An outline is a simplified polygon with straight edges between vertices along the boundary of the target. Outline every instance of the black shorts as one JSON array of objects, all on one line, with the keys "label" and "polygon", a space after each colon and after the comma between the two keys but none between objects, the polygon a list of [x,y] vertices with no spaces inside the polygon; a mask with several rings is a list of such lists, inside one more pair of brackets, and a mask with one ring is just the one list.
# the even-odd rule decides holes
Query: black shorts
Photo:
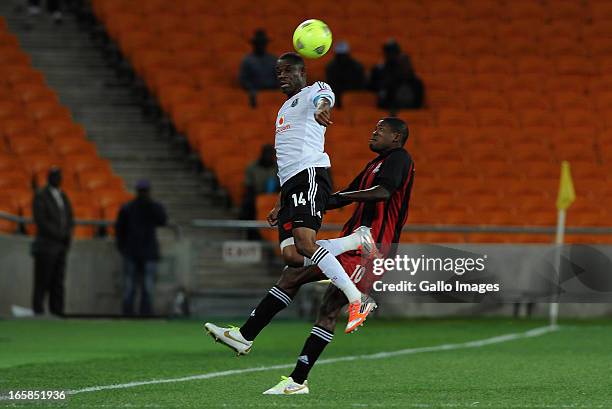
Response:
[{"label": "black shorts", "polygon": [[320,229],[324,212],[331,193],[332,185],[327,168],[308,168],[290,178],[281,188],[281,208],[278,214],[279,241],[282,247],[293,244],[292,228],[307,227],[316,231]]}]

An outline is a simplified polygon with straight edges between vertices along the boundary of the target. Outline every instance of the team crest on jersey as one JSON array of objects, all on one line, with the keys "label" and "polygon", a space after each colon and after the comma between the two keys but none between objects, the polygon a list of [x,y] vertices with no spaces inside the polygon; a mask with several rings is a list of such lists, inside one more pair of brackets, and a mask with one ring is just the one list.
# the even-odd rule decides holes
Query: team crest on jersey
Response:
[{"label": "team crest on jersey", "polygon": [[284,119],[284,115],[282,116],[278,119],[278,124],[279,126],[284,124],[285,120]]},{"label": "team crest on jersey", "polygon": [[379,171],[382,164],[382,162],[380,162],[372,172],[373,173],[377,173]]},{"label": "team crest on jersey", "polygon": [[294,107],[298,105],[299,99],[300,98],[297,98],[292,102],[291,107]]}]

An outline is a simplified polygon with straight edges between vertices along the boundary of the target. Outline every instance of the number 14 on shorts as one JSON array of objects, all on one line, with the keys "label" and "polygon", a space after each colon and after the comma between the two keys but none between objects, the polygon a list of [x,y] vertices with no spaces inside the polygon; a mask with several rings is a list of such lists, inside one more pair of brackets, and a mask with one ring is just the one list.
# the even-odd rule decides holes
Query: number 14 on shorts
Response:
[{"label": "number 14 on shorts", "polygon": [[296,207],[300,205],[305,205],[307,204],[305,199],[304,198],[304,192],[300,192],[299,194],[299,198],[297,193],[292,194],[291,196],[294,202],[294,206]]}]

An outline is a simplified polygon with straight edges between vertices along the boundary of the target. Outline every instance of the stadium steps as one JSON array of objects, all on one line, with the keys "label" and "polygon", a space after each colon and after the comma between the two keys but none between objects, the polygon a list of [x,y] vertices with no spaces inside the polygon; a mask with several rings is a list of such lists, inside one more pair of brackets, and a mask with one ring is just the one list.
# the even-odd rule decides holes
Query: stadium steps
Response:
[{"label": "stadium steps", "polygon": [[167,206],[171,220],[182,227],[184,233],[197,237],[204,232],[190,228],[191,220],[198,218],[228,218],[232,216],[224,207],[223,196],[218,195],[213,185],[212,178],[199,176],[180,149],[162,136],[155,123],[143,117],[138,101],[129,86],[119,80],[87,33],[80,29],[74,17],[68,13],[62,25],[56,27],[45,13],[32,20],[24,14],[16,12],[12,2],[0,2],[0,14],[5,17],[11,30],[19,39],[21,46],[31,55],[34,66],[44,72],[47,82],[58,94],[62,103],[70,109],[75,120],[84,126],[90,139],[96,143],[100,156],[110,160],[113,168],[124,180],[128,188],[132,187],[137,179],[147,176],[153,184],[155,197]]},{"label": "stadium steps", "polygon": [[[226,208],[226,197],[218,194],[214,181],[210,174],[199,175],[194,168],[194,164],[186,159],[184,152],[165,137],[154,122],[144,117],[137,98],[129,85],[120,80],[86,32],[80,30],[72,15],[67,15],[64,24],[58,27],[53,25],[44,15],[37,19],[30,31],[27,26],[27,16],[13,12],[10,2],[0,2],[0,14],[5,16],[11,29],[18,37],[25,50],[31,55],[34,66],[44,72],[48,83],[58,94],[63,104],[70,108],[75,120],[84,126],[90,139],[96,143],[99,154],[110,160],[114,171],[124,179],[126,186],[131,187],[139,178],[146,177],[152,181],[155,197],[167,206],[171,220],[180,226],[183,235],[193,243],[191,274],[194,278],[191,290],[197,292],[217,288],[234,288],[236,283],[228,283],[226,278],[234,276],[233,267],[229,273],[219,263],[220,244],[223,240],[240,239],[243,235],[236,231],[204,230],[191,227],[191,220],[199,218],[225,219],[233,216]],[[266,285],[274,279],[267,276],[268,267],[261,266],[247,266],[250,281],[244,285],[255,285],[263,275]],[[236,309],[236,303],[227,301],[225,306],[215,304],[230,313]],[[247,296],[239,304],[252,308],[253,298]],[[160,231],[160,237],[171,237],[173,233],[165,229]],[[201,251],[203,248],[214,248],[212,252]],[[202,310],[194,305],[195,312]],[[246,270],[243,266],[235,270]]]}]

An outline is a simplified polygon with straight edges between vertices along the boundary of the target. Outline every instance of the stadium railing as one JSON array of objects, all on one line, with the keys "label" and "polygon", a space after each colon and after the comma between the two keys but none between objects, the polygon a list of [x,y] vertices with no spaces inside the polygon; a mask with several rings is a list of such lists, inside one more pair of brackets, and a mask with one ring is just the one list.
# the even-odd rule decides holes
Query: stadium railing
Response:
[{"label": "stadium railing", "polygon": [[[426,224],[405,225],[402,231],[409,232],[430,232],[453,233],[506,233],[529,234],[555,234],[556,230],[556,226],[510,226],[480,225]],[[263,228],[276,229],[276,227],[271,227],[266,221],[248,220],[223,220],[197,219],[192,221],[192,226],[202,228],[231,229],[259,229]],[[612,234],[612,227],[566,227],[566,234]],[[328,231],[339,231],[343,228],[341,224],[324,224],[321,229]]]},{"label": "stadium railing", "polygon": [[[100,228],[103,234],[98,234],[98,236],[106,236],[109,228],[113,227],[115,222],[114,220],[93,219],[75,219],[75,226],[92,226]],[[0,211],[0,220],[5,220],[24,226],[34,223],[33,218],[14,215],[6,212]],[[180,225],[168,224],[166,227],[174,232],[175,238],[176,240],[180,240],[183,236],[183,235]]]},{"label": "stadium railing", "polygon": [[[521,234],[547,234],[554,235],[556,231],[556,226],[509,226],[487,225],[421,224],[404,225],[403,232],[428,232],[451,233],[498,233]],[[242,230],[251,229],[276,229],[264,221],[252,220],[236,220],[196,219],[192,221],[192,226],[197,228]],[[596,227],[568,226],[565,234],[584,234],[603,235],[612,234],[612,227]],[[97,219],[75,219],[75,225],[94,226],[108,228],[113,226],[114,221]],[[32,218],[19,216],[0,211],[0,218],[12,222],[25,225],[34,223]],[[324,224],[321,229],[327,231],[339,231],[343,228],[341,224]],[[177,225],[168,225],[167,227],[173,230],[177,239],[182,237],[181,227]]]}]

